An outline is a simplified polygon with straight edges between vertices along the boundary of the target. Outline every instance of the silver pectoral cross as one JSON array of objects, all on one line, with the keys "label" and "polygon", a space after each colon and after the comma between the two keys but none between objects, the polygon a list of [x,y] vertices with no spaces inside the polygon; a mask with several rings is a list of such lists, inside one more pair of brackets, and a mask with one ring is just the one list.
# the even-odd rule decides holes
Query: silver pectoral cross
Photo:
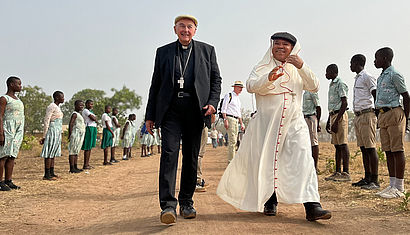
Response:
[{"label": "silver pectoral cross", "polygon": [[179,83],[180,87],[180,89],[182,89],[184,84],[184,78],[182,77],[178,80],[176,81]]}]

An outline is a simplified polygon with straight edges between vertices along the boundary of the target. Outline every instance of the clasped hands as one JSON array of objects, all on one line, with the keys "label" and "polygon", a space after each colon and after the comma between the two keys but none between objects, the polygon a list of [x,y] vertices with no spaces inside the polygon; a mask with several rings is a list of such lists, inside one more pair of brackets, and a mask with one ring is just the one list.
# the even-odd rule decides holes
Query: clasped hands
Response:
[{"label": "clasped hands", "polygon": [[[291,55],[287,57],[285,63],[274,68],[272,70],[269,74],[268,77],[269,81],[274,81],[276,80],[283,75],[284,75],[284,71],[283,68],[284,64],[289,63],[294,65],[297,69],[301,69],[303,65],[304,61],[297,55]],[[279,70],[279,74],[278,72]]]}]

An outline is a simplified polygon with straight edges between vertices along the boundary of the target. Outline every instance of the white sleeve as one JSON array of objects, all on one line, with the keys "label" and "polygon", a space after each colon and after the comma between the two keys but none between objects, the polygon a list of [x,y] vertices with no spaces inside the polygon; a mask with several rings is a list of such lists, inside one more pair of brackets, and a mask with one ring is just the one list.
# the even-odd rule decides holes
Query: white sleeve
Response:
[{"label": "white sleeve", "polygon": [[246,82],[246,88],[249,93],[258,93],[263,90],[264,90],[269,86],[273,84],[274,82],[278,80],[278,79],[274,81],[269,81],[268,77],[269,73],[266,74],[259,77],[257,75],[253,70],[250,75],[247,81]]},{"label": "white sleeve", "polygon": [[376,90],[377,89],[376,80],[374,77],[369,75],[367,80],[367,84],[369,88],[370,91]]},{"label": "white sleeve", "polygon": [[303,89],[312,92],[317,92],[319,89],[319,80],[316,76],[306,64],[305,62],[300,70],[299,68],[298,71],[298,72],[302,79],[303,83]]},{"label": "white sleeve", "polygon": [[82,112],[82,115],[84,118],[89,117],[90,111],[88,109],[84,109]]}]

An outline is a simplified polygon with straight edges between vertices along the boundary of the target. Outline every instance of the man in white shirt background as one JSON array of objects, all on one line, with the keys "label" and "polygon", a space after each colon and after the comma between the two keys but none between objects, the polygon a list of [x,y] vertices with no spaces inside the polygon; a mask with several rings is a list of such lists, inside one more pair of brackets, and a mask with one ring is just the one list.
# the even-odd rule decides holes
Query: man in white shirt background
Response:
[{"label": "man in white shirt background", "polygon": [[241,110],[241,103],[239,98],[239,94],[241,93],[244,86],[243,85],[242,81],[237,81],[232,85],[233,89],[233,92],[230,92],[225,95],[222,105],[221,112],[223,116],[224,123],[224,127],[226,128],[228,135],[228,163],[233,159],[235,152],[236,143],[238,132],[238,121],[242,132],[245,128],[245,127],[242,121]]}]

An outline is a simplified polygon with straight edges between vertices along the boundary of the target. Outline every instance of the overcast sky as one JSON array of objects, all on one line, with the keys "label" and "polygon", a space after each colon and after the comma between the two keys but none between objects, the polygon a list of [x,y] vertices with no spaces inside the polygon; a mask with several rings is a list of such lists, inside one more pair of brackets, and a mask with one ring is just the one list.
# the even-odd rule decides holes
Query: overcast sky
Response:
[{"label": "overcast sky", "polygon": [[[137,119],[141,121],[144,113],[151,79],[156,48],[173,41],[177,38],[173,31],[173,22],[176,15],[189,14],[196,16],[199,22],[197,33],[194,39],[206,42],[215,46],[220,69],[223,80],[221,96],[231,90],[230,85],[236,80],[246,81],[252,68],[262,57],[268,48],[270,35],[278,31],[289,31],[297,37],[303,48],[299,54],[317,75],[321,83],[319,94],[324,112],[323,119],[327,119],[327,92],[329,83],[324,76],[326,66],[335,62],[339,67],[339,75],[349,86],[349,106],[351,107],[354,75],[349,68],[350,57],[359,52],[367,57],[366,70],[377,77],[381,71],[375,69],[373,64],[375,50],[389,45],[395,52],[393,63],[396,69],[404,75],[407,87],[410,75],[410,13],[410,1],[384,1],[380,0],[308,1],[244,1],[238,0],[176,1],[74,0],[66,1],[44,0],[28,1],[0,0],[0,78],[5,81],[11,74],[22,78],[23,85],[41,86],[50,96],[54,90],[61,90],[65,93],[67,101],[77,91],[87,88],[102,89],[110,95],[110,88],[120,89],[124,85],[136,91],[143,99],[143,106],[137,113]],[[244,108],[252,110],[251,95],[245,91],[240,95]],[[6,89],[4,81],[1,88],[5,93]]]}]

